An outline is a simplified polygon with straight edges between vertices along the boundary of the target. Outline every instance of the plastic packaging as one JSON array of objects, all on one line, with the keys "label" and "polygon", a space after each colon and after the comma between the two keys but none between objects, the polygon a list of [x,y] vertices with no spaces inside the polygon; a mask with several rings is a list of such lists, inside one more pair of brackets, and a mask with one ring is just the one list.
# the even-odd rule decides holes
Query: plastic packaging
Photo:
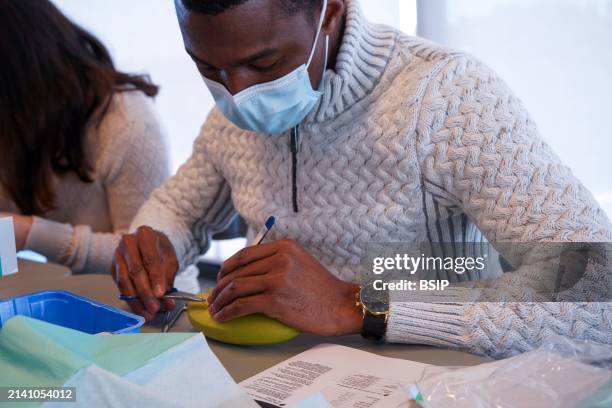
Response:
[{"label": "plastic packaging", "polygon": [[127,333],[138,333],[144,322],[143,318],[105,304],[65,291],[42,291],[0,301],[0,328],[9,319],[17,315],[22,315],[91,334],[109,332],[114,334]]},{"label": "plastic packaging", "polygon": [[467,368],[449,369],[443,372],[425,373],[423,379],[412,385],[410,392],[419,405],[427,408],[442,407],[462,408],[493,407],[499,408],[520,407],[588,407],[592,408],[612,407],[612,346],[586,341],[577,341],[558,336],[554,336],[546,339],[538,349],[510,358]]}]

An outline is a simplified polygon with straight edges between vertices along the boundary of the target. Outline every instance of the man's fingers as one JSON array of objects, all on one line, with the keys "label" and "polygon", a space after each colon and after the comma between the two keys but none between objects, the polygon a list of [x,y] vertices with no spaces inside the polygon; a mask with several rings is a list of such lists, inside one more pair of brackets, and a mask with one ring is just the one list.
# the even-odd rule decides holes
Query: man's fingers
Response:
[{"label": "man's fingers", "polygon": [[[133,296],[137,294],[128,275],[127,267],[120,251],[118,249],[115,253],[115,260],[113,264],[113,278],[119,289],[120,294],[128,296]],[[153,315],[147,311],[142,303],[139,299],[138,299],[127,302],[133,311],[137,314],[144,316],[147,320],[151,320]]]},{"label": "man's fingers", "polygon": [[155,297],[159,297],[163,296],[167,289],[167,282],[165,276],[163,261],[162,250],[160,245],[159,234],[150,227],[142,226],[136,230],[136,236],[138,247],[142,261],[142,264],[148,276],[149,283]]},{"label": "man's fingers", "polygon": [[[179,267],[178,261],[176,255],[174,248],[166,235],[158,232],[159,246],[162,257],[162,268],[166,285],[166,290],[174,286],[174,280]],[[162,303],[167,311],[175,308],[175,302],[171,299],[162,299]]]},{"label": "man's fingers", "polygon": [[174,309],[174,308],[176,305],[173,299],[162,298],[161,301],[161,302],[164,307],[164,308],[166,311]]},{"label": "man's fingers", "polygon": [[159,302],[153,294],[149,281],[148,275],[145,269],[142,261],[136,236],[134,235],[125,235],[122,240],[119,247],[120,248],[127,267],[129,278],[141,301],[149,312],[153,314],[157,312],[160,306]]},{"label": "man's fingers", "polygon": [[173,245],[165,234],[158,234],[159,242],[159,246],[162,254],[164,275],[166,280],[167,287],[169,288],[173,286],[175,276],[179,268],[179,264],[176,255]]},{"label": "man's fingers", "polygon": [[209,304],[209,311],[213,315],[220,310],[237,299],[246,297],[264,292],[270,287],[269,276],[263,275],[256,275],[258,276],[238,277],[227,284],[221,292],[217,296],[212,304]]},{"label": "man's fingers", "polygon": [[238,298],[231,303],[227,305],[222,309],[216,312],[212,317],[216,320],[221,322],[248,315],[255,313],[266,313],[269,302],[269,297],[263,294],[258,294],[251,296]]},{"label": "man's fingers", "polygon": [[144,317],[147,322],[152,321],[154,318],[155,314],[151,313],[143,306],[142,302],[138,299],[134,300],[130,300],[126,301],[132,310],[137,314]]},{"label": "man's fingers", "polygon": [[234,255],[226,260],[223,264],[217,276],[217,282],[226,275],[232,272],[236,269],[240,267],[264,258],[274,255],[278,250],[278,241],[274,241],[272,242],[243,248]]},{"label": "man's fingers", "polygon": [[274,266],[273,257],[269,257],[250,263],[245,266],[238,268],[222,277],[217,283],[215,288],[209,297],[209,303],[214,302],[219,293],[231,282],[238,277],[245,277],[265,274],[271,271]]},{"label": "man's fingers", "polygon": [[124,295],[132,296],[136,294],[136,292],[129,278],[126,264],[120,251],[116,251],[113,266],[113,276],[115,283],[116,283],[121,294]]}]

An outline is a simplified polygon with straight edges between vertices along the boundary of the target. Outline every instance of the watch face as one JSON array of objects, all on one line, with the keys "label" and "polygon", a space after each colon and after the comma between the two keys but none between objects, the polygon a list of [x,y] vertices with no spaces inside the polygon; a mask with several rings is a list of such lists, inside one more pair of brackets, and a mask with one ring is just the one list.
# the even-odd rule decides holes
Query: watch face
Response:
[{"label": "watch face", "polygon": [[360,292],[360,301],[370,313],[376,314],[379,313],[384,313],[388,312],[389,307],[388,296],[388,292],[385,290],[376,290],[372,284],[368,284],[363,287]]}]

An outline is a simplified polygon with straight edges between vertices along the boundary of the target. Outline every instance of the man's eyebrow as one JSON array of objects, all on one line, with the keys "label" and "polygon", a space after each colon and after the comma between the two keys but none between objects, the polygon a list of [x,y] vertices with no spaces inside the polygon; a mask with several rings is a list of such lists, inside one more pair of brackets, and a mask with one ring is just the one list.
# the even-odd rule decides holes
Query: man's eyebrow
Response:
[{"label": "man's eyebrow", "polygon": [[[237,61],[233,65],[239,66],[240,65],[246,65],[255,61],[262,58],[272,55],[278,52],[278,50],[270,48],[266,48],[252,55]],[[207,62],[196,56],[192,51],[187,48],[185,48],[188,55],[195,61],[199,63],[213,67],[214,65]]]},{"label": "man's eyebrow", "polygon": [[201,59],[194,54],[190,49],[186,48],[185,49],[186,51],[189,56],[195,61],[202,64],[211,66],[213,65]]},{"label": "man's eyebrow", "polygon": [[236,65],[246,65],[250,63],[254,62],[259,59],[272,55],[278,52],[278,50],[269,48],[266,48],[250,56],[245,58],[238,61],[237,61]]}]

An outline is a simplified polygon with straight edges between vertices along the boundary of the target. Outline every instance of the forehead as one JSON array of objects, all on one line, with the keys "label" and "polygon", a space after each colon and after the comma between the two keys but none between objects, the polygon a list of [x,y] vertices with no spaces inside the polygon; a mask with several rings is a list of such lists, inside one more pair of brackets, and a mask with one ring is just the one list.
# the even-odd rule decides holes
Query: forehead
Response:
[{"label": "forehead", "polygon": [[306,42],[311,41],[310,33],[313,29],[312,24],[306,12],[299,12],[289,15],[282,8],[279,0],[250,0],[240,5],[225,11],[217,15],[208,15],[192,11],[186,10],[180,0],[176,0],[177,15],[186,48],[206,60],[206,55],[231,52],[239,59],[238,53],[256,52],[266,47],[276,47],[283,43],[292,41],[303,42],[306,36]]}]

